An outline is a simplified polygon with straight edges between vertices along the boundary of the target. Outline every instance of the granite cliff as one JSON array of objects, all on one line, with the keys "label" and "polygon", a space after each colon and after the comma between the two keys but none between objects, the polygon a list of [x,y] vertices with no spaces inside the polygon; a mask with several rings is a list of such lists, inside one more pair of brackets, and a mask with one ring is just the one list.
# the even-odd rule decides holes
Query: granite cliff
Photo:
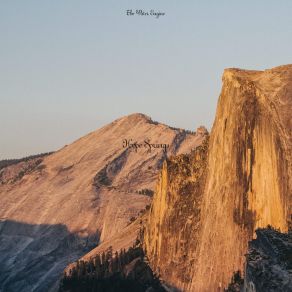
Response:
[{"label": "granite cliff", "polygon": [[145,248],[151,267],[169,287],[184,291],[222,291],[228,284],[234,272],[244,270],[245,254],[248,248],[248,242],[254,238],[256,229],[270,225],[284,232],[287,231],[292,212],[291,137],[292,122],[291,118],[292,106],[292,64],[263,71],[257,71],[234,69],[225,69],[223,76],[223,83],[214,124],[210,136],[207,150],[198,149],[189,156],[179,157],[172,161],[164,163],[145,229]]}]

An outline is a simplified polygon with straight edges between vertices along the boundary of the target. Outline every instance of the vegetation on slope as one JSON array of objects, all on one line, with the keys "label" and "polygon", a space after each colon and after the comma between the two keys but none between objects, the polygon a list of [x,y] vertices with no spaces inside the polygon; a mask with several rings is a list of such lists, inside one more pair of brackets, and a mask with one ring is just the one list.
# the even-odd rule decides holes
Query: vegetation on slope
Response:
[{"label": "vegetation on slope", "polygon": [[43,153],[29,156],[18,159],[8,159],[0,160],[0,170],[6,167],[22,162],[26,162],[33,159],[39,158],[43,158],[43,157],[51,154],[55,152],[46,152],[48,153]]},{"label": "vegetation on slope", "polygon": [[145,257],[143,249],[139,246],[139,240],[137,240],[137,244],[126,251],[125,249],[114,253],[110,247],[106,252],[99,254],[87,261],[80,260],[69,272],[64,274],[63,278],[60,284],[59,292],[70,291],[74,292],[89,291],[104,291],[108,292],[115,291],[135,291],[139,292],[145,291],[151,287],[152,291],[165,291],[162,287],[157,277],[153,274],[151,269],[144,259]]}]

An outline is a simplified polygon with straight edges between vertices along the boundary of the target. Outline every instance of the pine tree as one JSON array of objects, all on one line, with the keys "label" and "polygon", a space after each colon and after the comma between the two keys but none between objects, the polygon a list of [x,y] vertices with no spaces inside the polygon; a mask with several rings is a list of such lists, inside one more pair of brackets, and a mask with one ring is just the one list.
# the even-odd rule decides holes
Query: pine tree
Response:
[{"label": "pine tree", "polygon": [[106,261],[106,256],[104,251],[101,256],[101,264],[104,265]]},{"label": "pine tree", "polygon": [[95,258],[94,260],[95,274],[95,278],[98,279],[100,278],[101,272],[101,261],[99,253]]}]

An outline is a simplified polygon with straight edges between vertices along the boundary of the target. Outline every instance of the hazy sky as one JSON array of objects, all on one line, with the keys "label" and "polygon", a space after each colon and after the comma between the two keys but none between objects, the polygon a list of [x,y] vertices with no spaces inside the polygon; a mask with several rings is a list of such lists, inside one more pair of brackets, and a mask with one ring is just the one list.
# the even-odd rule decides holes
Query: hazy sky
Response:
[{"label": "hazy sky", "polygon": [[[174,126],[194,130],[201,124],[211,127],[220,90],[222,70],[227,67],[238,67],[252,69],[263,69],[292,62],[292,0],[227,1],[161,0],[112,1],[108,0],[83,1],[65,0],[13,0],[0,1],[0,159],[17,157],[54,150],[121,116],[136,112],[142,112],[161,122]],[[156,19],[150,16],[126,16],[126,9],[154,10],[163,12],[167,15]]]}]

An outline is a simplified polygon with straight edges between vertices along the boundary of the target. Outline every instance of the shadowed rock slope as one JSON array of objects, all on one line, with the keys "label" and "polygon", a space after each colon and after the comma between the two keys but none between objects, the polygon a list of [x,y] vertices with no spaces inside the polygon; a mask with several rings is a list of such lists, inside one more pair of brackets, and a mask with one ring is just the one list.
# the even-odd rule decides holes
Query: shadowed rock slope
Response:
[{"label": "shadowed rock slope", "polygon": [[[249,241],[255,236],[254,230],[269,224],[282,231],[287,231],[290,217],[292,212],[291,139],[292,122],[291,118],[292,106],[292,64],[263,71],[255,71],[235,69],[225,69],[223,76],[223,85],[217,108],[216,118],[210,136],[207,154],[203,151],[198,158],[190,157],[188,163],[183,159],[174,163],[174,167],[165,163],[151,209],[149,221],[146,225],[145,249],[152,268],[169,286],[185,291],[222,291],[228,284],[234,272],[239,270],[243,271],[244,263]],[[188,188],[186,181],[191,184]]]},{"label": "shadowed rock slope", "polygon": [[[0,263],[0,291],[48,291],[57,289],[57,280],[67,264],[75,260],[97,245],[109,240],[123,230],[151,201],[151,197],[144,194],[154,189],[157,174],[166,157],[189,151],[201,143],[204,135],[201,130],[196,134],[173,128],[153,121],[147,116],[140,114],[134,114],[119,119],[59,150],[52,154],[5,167],[0,170]],[[122,147],[124,138],[143,143],[146,138],[155,144],[169,144],[166,155],[161,148],[143,148],[136,150]],[[134,227],[124,242],[117,243],[117,246],[127,247],[136,237],[136,230]]]},{"label": "shadowed rock slope", "polygon": [[249,243],[249,246],[246,263],[246,268],[244,283],[244,291],[248,292],[259,291],[263,291],[267,292],[272,291],[279,291],[288,292],[292,291],[292,233],[281,233],[278,231],[271,228],[264,229],[260,229],[256,230],[257,238]]}]

